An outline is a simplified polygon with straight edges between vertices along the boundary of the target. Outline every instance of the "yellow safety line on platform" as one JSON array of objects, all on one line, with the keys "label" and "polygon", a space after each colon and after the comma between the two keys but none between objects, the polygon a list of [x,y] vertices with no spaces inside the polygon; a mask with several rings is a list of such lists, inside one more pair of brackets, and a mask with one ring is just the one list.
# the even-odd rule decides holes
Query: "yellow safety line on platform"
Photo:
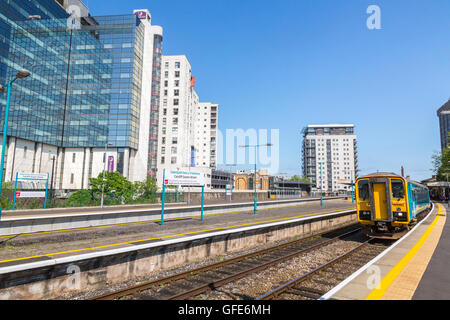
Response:
[{"label": "yellow safety line on platform", "polygon": [[133,244],[146,241],[155,240],[159,240],[167,238],[171,238],[179,236],[183,236],[192,234],[223,230],[239,227],[249,226],[257,224],[262,224],[281,221],[286,220],[291,220],[299,218],[304,217],[319,215],[338,212],[346,210],[344,208],[339,210],[324,212],[316,213],[298,216],[294,217],[290,217],[250,223],[237,225],[204,230],[200,230],[178,234],[173,235],[169,235],[152,238],[137,240],[130,241],[119,243],[99,246],[95,247],[87,248],[75,249],[61,252],[44,254],[27,257],[18,258],[0,261],[0,264],[10,262],[17,261],[26,260],[48,256],[60,255],[65,254],[93,250],[102,249],[110,247],[122,245]]},{"label": "yellow safety line on platform", "polygon": [[390,286],[400,273],[403,269],[410,261],[422,246],[429,236],[431,232],[440,218],[441,209],[441,205],[437,203],[438,207],[438,212],[434,220],[419,240],[413,247],[390,271],[381,281],[378,287],[373,290],[364,300],[379,300],[383,297]]},{"label": "yellow safety line on platform", "polygon": [[[4,236],[0,236],[0,239],[9,238],[14,238],[19,236],[23,236],[48,234],[66,232],[72,232],[86,230],[124,226],[136,224],[152,223],[161,221],[159,219],[155,220],[150,220],[134,222],[114,224],[98,226],[84,227],[78,228],[47,231],[17,234]],[[206,214],[209,216],[214,216],[234,214],[244,213],[248,212],[252,212],[252,208],[247,211],[238,211],[223,213],[218,213]],[[173,221],[180,220],[197,218],[199,216],[187,216],[185,217],[173,218],[169,218],[164,221]],[[274,208],[261,209],[258,211],[264,211],[276,209],[282,209],[295,207],[300,205],[292,205],[290,206],[285,206]],[[350,208],[337,210],[340,211],[355,209],[354,207]],[[55,218],[59,218],[56,215]]]}]

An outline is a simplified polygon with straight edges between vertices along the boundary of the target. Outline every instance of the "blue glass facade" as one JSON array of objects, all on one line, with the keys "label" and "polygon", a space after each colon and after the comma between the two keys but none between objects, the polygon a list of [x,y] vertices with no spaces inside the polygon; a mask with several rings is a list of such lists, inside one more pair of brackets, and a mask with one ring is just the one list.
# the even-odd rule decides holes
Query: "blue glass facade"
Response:
[{"label": "blue glass facade", "polygon": [[[4,84],[8,80],[6,77],[8,66],[13,67],[12,61],[10,59],[9,54],[11,41],[10,36],[12,33],[12,28],[20,28],[22,24],[22,21],[26,21],[29,15],[39,15],[44,19],[63,19],[68,17],[66,11],[53,0],[2,0],[0,3],[0,84]],[[0,103],[5,103],[5,98],[0,95]]]},{"label": "blue glass facade", "polygon": [[[107,142],[117,148],[138,148],[144,30],[139,19],[134,15],[90,17],[80,29],[67,29],[67,13],[51,0],[55,13],[50,16],[38,11],[23,12],[22,21],[7,21],[5,41],[8,45],[3,52],[3,83],[13,78],[18,69],[25,68],[29,69],[32,75],[27,79],[19,80],[14,83],[11,97],[10,120],[8,126],[8,135],[62,147],[104,147]],[[43,19],[38,21],[23,20],[29,14],[42,14]],[[17,7],[19,2],[23,5],[24,1],[12,1]],[[0,16],[9,13],[5,11],[0,11]],[[0,103],[5,104],[4,97]]]},{"label": "blue glass facade", "polygon": [[112,54],[108,64],[111,66],[112,72],[111,78],[104,79],[104,84],[110,86],[109,126],[109,130],[108,141],[116,147],[128,147],[138,149],[139,133],[139,124],[141,97],[144,36],[144,27],[138,18],[134,14],[126,15],[94,17],[94,19],[99,25],[89,27],[97,33],[100,41],[105,48],[110,50]]}]

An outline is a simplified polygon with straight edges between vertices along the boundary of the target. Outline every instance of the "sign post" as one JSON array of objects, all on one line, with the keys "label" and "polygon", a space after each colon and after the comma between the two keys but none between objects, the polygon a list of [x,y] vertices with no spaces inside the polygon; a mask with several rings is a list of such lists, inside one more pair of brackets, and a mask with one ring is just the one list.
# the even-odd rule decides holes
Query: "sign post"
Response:
[{"label": "sign post", "polygon": [[[16,174],[15,189],[14,193],[13,206],[12,210],[14,211],[15,209],[16,198],[45,198],[44,205],[44,209],[46,209],[47,201],[48,190],[49,174],[21,173],[17,172]],[[17,187],[18,181],[46,181],[46,185],[45,192],[39,191],[17,192]]]},{"label": "sign post", "polygon": [[165,197],[165,187],[166,183],[165,176],[165,169],[163,169],[163,178],[162,195],[162,201],[161,218],[161,225],[165,224],[164,223],[164,215]]},{"label": "sign post", "polygon": [[203,174],[196,172],[172,171],[166,172],[163,168],[163,176],[162,197],[161,220],[161,225],[163,225],[164,221],[165,192],[165,187],[170,185],[185,186],[189,186],[202,187],[202,199],[201,218],[203,222],[204,190],[205,184]]},{"label": "sign post", "polygon": [[202,187],[202,192],[201,207],[201,221],[205,220],[204,219],[204,184]]}]

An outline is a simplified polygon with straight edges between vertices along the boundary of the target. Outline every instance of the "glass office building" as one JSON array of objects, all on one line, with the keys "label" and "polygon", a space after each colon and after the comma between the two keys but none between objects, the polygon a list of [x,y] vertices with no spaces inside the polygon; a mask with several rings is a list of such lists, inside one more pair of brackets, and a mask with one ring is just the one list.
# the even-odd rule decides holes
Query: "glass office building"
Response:
[{"label": "glass office building", "polygon": [[[0,18],[2,33],[0,41],[0,85],[14,78],[18,70],[25,68],[31,72],[31,76],[14,82],[11,93],[6,160],[6,175],[12,180],[17,170],[16,149],[20,151],[20,164],[26,167],[24,172],[42,172],[41,159],[57,158],[55,165],[56,184],[62,189],[69,189],[64,184],[86,187],[89,179],[103,170],[103,154],[106,145],[114,157],[115,169],[134,182],[156,174],[156,159],[159,107],[162,37],[162,28],[150,24],[151,16],[147,9],[134,14],[95,17],[90,15],[86,6],[79,23],[72,26],[68,23],[70,19],[63,7],[78,1],[31,0],[27,1],[12,0],[0,5]],[[6,100],[6,94],[0,94],[1,113],[0,126],[3,126]],[[25,160],[27,151],[32,151],[32,161]],[[29,15],[39,15],[42,19],[35,20],[29,19]],[[148,76],[143,75],[144,66]],[[80,163],[75,159],[83,159]]]},{"label": "glass office building", "polygon": [[[28,64],[32,74],[30,78],[14,84],[14,88],[11,98],[11,109],[9,129],[9,135],[64,147],[103,147],[108,142],[113,147],[137,149],[140,109],[143,47],[143,35],[144,31],[135,15],[92,17],[95,24],[82,26],[80,30],[66,28],[66,20],[47,19],[39,21],[25,21],[20,28],[12,28],[11,32],[10,53],[12,64],[18,66]],[[7,72],[7,78],[13,78],[16,70],[10,67]]]},{"label": "glass office building", "polygon": [[[44,19],[39,21],[23,21],[20,28],[12,28],[10,48],[10,60],[18,67],[28,64],[32,74],[29,78],[15,82],[11,96],[10,119],[8,125],[8,135],[24,139],[62,147],[84,147],[105,145],[108,133],[108,120],[111,83],[104,83],[104,76],[112,77],[112,64],[102,62],[111,60],[111,51],[104,48],[95,32],[84,30],[72,30],[67,28],[66,19]],[[7,78],[14,78],[15,68],[7,68]]]}]

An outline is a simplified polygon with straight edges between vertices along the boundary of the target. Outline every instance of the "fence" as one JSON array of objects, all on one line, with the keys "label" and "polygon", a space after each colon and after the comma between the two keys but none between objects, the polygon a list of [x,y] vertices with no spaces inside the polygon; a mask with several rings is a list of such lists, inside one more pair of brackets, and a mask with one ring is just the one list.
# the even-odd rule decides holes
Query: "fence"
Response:
[{"label": "fence", "polygon": [[[69,194],[64,198],[52,197],[50,192],[47,202],[47,208],[91,207],[101,207],[101,193],[96,193],[89,190],[80,190]],[[152,192],[145,194],[137,194],[132,191],[119,195],[115,193],[104,193],[104,206],[124,205],[143,204],[155,204],[161,202],[161,192]],[[16,199],[15,206],[15,210],[32,209],[43,209],[45,200],[44,198],[26,198],[22,199]],[[14,189],[8,189],[2,189],[1,206],[3,210],[13,210]],[[165,203],[177,203],[186,201],[184,192],[174,191],[166,192]]]}]

